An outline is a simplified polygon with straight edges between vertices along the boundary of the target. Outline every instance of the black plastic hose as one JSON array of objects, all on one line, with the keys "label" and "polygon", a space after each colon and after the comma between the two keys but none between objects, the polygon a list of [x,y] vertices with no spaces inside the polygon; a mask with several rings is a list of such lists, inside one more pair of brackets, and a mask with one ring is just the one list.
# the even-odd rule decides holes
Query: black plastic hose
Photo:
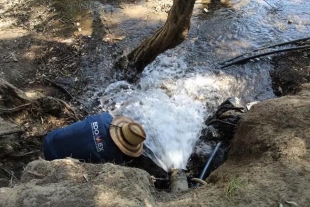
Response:
[{"label": "black plastic hose", "polygon": [[293,41],[284,42],[280,43],[267,46],[264,46],[260,48],[253,50],[244,54],[239,55],[235,57],[220,63],[218,64],[221,65],[222,65],[228,62],[230,62],[240,57],[247,55],[251,53],[256,52],[260,50],[262,50],[274,47],[286,45],[302,41],[309,40],[310,38],[310,37],[305,37],[307,38],[303,38],[292,40]]},{"label": "black plastic hose", "polygon": [[301,46],[290,48],[281,49],[273,51],[268,52],[255,55],[251,56],[238,60],[232,62],[221,66],[220,68],[222,69],[235,64],[238,64],[247,62],[248,60],[260,57],[273,54],[287,51],[290,51],[304,49],[309,49],[310,47],[310,45],[304,45],[306,46]]},{"label": "black plastic hose", "polygon": [[219,141],[214,149],[212,153],[207,161],[206,165],[205,165],[203,170],[200,175],[199,179],[204,180],[206,179],[206,173],[215,155],[222,143],[223,142]]}]

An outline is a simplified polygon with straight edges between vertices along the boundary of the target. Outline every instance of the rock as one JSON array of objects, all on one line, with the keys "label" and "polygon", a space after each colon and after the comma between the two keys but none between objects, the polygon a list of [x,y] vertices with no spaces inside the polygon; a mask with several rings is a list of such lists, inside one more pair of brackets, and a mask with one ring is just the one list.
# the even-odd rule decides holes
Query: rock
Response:
[{"label": "rock", "polygon": [[203,131],[202,129],[201,135],[197,141],[189,158],[186,167],[189,172],[189,177],[200,177],[201,173],[205,166],[217,143],[217,142],[221,141],[222,145],[216,153],[205,175],[207,176],[213,171],[225,162],[227,158],[227,154],[230,148],[230,141],[234,136],[236,132],[236,127],[239,120],[244,113],[247,112],[246,106],[243,104],[241,100],[236,97],[230,97],[220,104],[216,112],[205,120],[205,125],[207,126]]},{"label": "rock", "polygon": [[1,188],[0,197],[0,206],[12,207],[19,206],[29,207],[56,206],[74,206],[78,207],[93,206],[131,206],[135,207],[142,206],[156,206],[152,194],[154,190],[153,184],[149,178],[149,174],[143,170],[119,166],[110,163],[104,164],[91,164],[83,163],[70,158],[51,161],[39,160],[29,163],[25,169],[22,178],[23,185],[18,185],[13,188]]}]

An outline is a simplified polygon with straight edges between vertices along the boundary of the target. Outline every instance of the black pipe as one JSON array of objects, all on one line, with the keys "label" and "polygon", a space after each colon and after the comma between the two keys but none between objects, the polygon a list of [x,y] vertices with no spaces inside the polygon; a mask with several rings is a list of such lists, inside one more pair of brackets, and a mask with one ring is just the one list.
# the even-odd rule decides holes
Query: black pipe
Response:
[{"label": "black pipe", "polygon": [[232,62],[225,65],[223,65],[219,68],[222,69],[232,65],[237,64],[243,63],[251,59],[252,59],[264,56],[273,54],[287,51],[297,50],[302,49],[306,49],[310,48],[310,45],[306,45],[304,46],[300,46],[291,48],[287,48],[273,51],[268,52],[255,55],[251,56],[238,60]]},{"label": "black pipe", "polygon": [[239,55],[235,57],[220,63],[218,64],[222,65],[228,62],[230,62],[240,57],[247,55],[251,53],[256,52],[260,50],[262,50],[274,47],[281,46],[294,43],[301,41],[307,40],[310,39],[310,37],[305,37],[307,38],[296,39],[291,41],[285,42],[280,43],[267,46],[264,46],[260,48],[256,49],[253,50],[244,54]]},{"label": "black pipe", "polygon": [[[207,161],[206,165],[205,165],[203,170],[200,175],[199,179],[204,180],[206,179],[206,173],[215,155],[222,143],[220,140],[215,147],[212,153]],[[198,183],[197,186],[199,185]]]}]

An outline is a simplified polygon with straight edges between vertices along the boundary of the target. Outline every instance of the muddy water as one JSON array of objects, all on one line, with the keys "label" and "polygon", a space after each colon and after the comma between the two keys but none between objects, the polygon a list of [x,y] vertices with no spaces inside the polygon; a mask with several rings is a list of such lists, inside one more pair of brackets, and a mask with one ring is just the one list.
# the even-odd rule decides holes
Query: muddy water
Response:
[{"label": "muddy water", "polygon": [[[155,155],[154,159],[165,169],[178,168],[184,169],[192,148],[200,133],[205,118],[213,113],[216,107],[227,98],[231,96],[239,97],[246,103],[268,99],[274,97],[271,87],[269,72],[272,68],[269,57],[259,60],[255,60],[242,65],[236,65],[220,70],[218,63],[235,56],[259,47],[308,36],[310,28],[310,2],[306,0],[279,1],[279,0],[258,1],[241,0],[232,2],[232,8],[218,8],[207,13],[203,11],[202,4],[196,4],[189,36],[181,45],[158,56],[156,60],[145,69],[140,82],[136,86],[123,81],[113,83],[106,87],[99,88],[96,84],[96,92],[91,98],[100,97],[100,108],[104,111],[109,111],[114,114],[121,114],[126,115],[142,124],[146,131],[147,137],[146,145],[151,148]],[[111,33],[123,37],[120,43],[121,47],[125,52],[130,50],[145,36],[150,34],[163,23],[159,19],[151,21],[149,10],[145,12],[133,12],[131,18],[128,14],[127,19],[114,24],[114,28],[110,28]],[[101,56],[101,63],[94,66],[85,62],[88,69],[112,66],[107,53]],[[118,15],[123,15],[127,12],[118,13],[114,12],[114,21],[118,21]],[[131,6],[123,8],[130,13]],[[137,8],[142,8],[143,1],[140,5],[133,5]]]}]

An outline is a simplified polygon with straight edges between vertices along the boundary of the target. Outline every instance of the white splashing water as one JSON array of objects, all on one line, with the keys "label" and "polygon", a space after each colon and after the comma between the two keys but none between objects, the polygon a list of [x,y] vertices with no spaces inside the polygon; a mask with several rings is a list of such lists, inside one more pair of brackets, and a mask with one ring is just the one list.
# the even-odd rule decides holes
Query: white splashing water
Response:
[{"label": "white splashing water", "polygon": [[[145,69],[138,85],[132,85],[124,81],[116,82],[107,87],[101,100],[102,107],[115,115],[120,114],[127,116],[141,124],[145,129],[147,136],[145,143],[154,153],[157,158],[152,157],[156,163],[160,165],[163,169],[168,170],[172,168],[185,169],[186,163],[192,151],[194,145],[200,134],[204,126],[204,119],[215,110],[218,105],[227,98],[233,96],[242,97],[250,101],[256,100],[259,95],[266,92],[264,82],[267,84],[269,75],[267,71],[260,71],[242,76],[237,76],[229,75],[223,72],[217,73],[210,71],[205,71],[201,68],[190,68],[183,59],[182,57],[168,55],[164,53]],[[273,94],[264,94],[265,98]]]},{"label": "white splashing water", "polygon": [[[198,138],[203,127],[203,121],[207,116],[212,114],[219,104],[229,97],[236,96],[246,103],[259,101],[274,97],[271,87],[269,72],[272,66],[268,61],[251,62],[236,66],[231,66],[225,70],[216,70],[207,65],[227,59],[264,45],[304,37],[309,33],[309,11],[309,1],[303,1],[303,5],[288,1],[281,1],[282,10],[275,15],[270,13],[270,9],[264,1],[248,1],[247,5],[234,2],[236,11],[221,9],[216,11],[212,18],[203,19],[193,16],[191,30],[186,40],[177,47],[167,51],[156,58],[154,62],[145,68],[139,84],[134,86],[123,81],[112,84],[105,89],[101,102],[103,110],[116,114],[123,114],[142,124],[147,134],[146,144],[155,154],[159,161],[152,156],[163,169],[178,168],[185,168],[187,160],[192,150],[193,145]],[[283,21],[287,16],[298,17],[292,24],[279,28],[278,23]]]}]

